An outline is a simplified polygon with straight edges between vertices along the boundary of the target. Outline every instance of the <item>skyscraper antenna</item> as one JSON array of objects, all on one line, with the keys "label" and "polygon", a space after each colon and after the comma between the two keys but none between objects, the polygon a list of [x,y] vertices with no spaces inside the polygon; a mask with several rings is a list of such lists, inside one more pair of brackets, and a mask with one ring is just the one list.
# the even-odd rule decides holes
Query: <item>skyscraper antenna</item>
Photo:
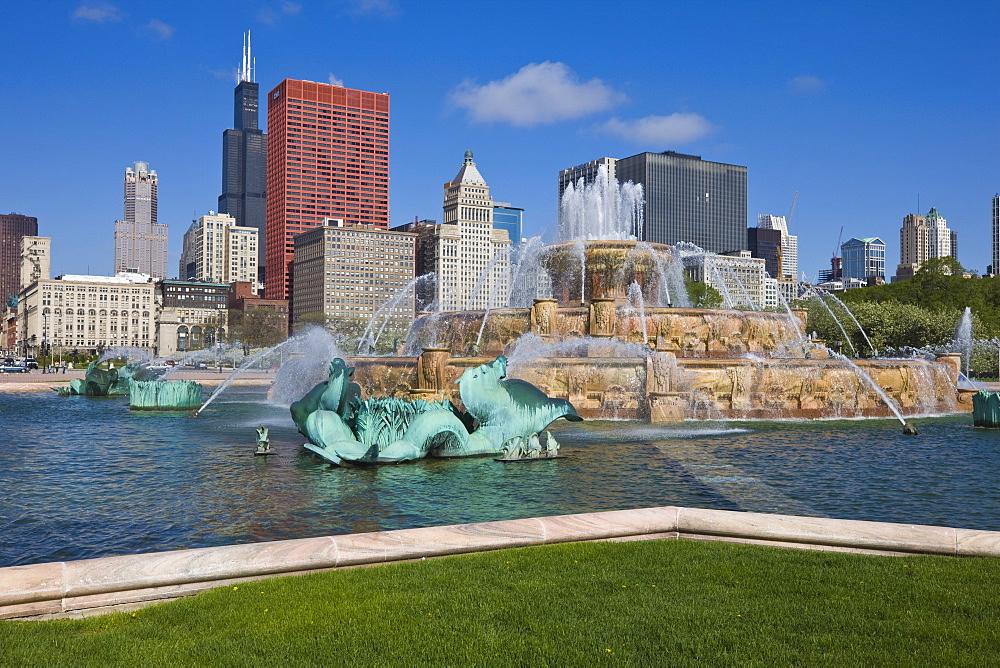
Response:
[{"label": "skyscraper antenna", "polygon": [[241,65],[238,72],[238,83],[245,82],[253,82],[255,73],[255,60],[252,56],[251,37],[249,29],[244,35],[243,44],[243,48]]}]

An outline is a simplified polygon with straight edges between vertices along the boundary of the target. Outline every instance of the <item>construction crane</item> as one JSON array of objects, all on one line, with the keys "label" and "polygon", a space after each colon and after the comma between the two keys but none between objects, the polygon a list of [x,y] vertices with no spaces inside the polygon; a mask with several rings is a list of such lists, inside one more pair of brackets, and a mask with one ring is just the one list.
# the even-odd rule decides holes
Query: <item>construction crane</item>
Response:
[{"label": "construction crane", "polygon": [[842,259],[838,252],[841,250],[841,244],[844,226],[841,226],[836,246],[831,261],[832,279],[836,280],[843,277]]},{"label": "construction crane", "polygon": [[788,215],[787,220],[787,226],[791,230],[792,220],[797,202],[799,191],[796,190],[794,194],[793,198]]}]

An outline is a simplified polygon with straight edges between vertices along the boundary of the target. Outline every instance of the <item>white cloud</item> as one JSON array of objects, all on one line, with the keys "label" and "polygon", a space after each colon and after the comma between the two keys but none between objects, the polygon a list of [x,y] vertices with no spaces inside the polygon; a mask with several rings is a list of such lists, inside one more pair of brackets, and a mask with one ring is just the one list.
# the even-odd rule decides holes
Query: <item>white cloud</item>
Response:
[{"label": "white cloud", "polygon": [[547,61],[540,63],[530,63],[506,78],[479,85],[471,81],[463,82],[451,95],[452,102],[457,106],[468,110],[472,119],[481,122],[500,121],[522,128],[576,118],[607,109],[624,100],[624,95],[610,88],[597,78],[582,83],[575,73],[564,63]]},{"label": "white cloud", "polygon": [[343,80],[337,77],[333,73],[329,73],[328,80],[329,84],[336,86],[343,87],[344,85]]},{"label": "white cloud", "polygon": [[119,10],[116,6],[105,2],[98,2],[96,3],[85,3],[76,9],[74,14],[74,18],[98,22],[102,23],[110,21],[116,21],[121,18]]},{"label": "white cloud", "polygon": [[805,94],[818,93],[824,91],[827,86],[827,82],[815,76],[809,75],[801,75],[795,77],[788,81],[788,87],[791,92],[798,94]]},{"label": "white cloud", "polygon": [[713,131],[713,126],[701,115],[694,113],[676,113],[666,116],[657,116],[653,115],[633,120],[610,119],[600,126],[603,131],[616,135],[634,143],[658,145],[687,143],[701,138]]},{"label": "white cloud", "polygon": [[265,7],[260,10],[257,16],[258,21],[265,24],[272,25],[276,24],[281,15],[294,16],[298,15],[302,9],[302,5],[291,1],[286,1],[272,6],[276,8]]},{"label": "white cloud", "polygon": [[154,18],[153,20],[146,24],[146,28],[152,32],[159,40],[166,40],[171,38],[174,32],[174,27],[164,22]]},{"label": "white cloud", "polygon": [[387,17],[395,16],[399,10],[394,0],[348,0],[351,13],[358,14],[378,14]]},{"label": "white cloud", "polygon": [[225,81],[236,81],[238,84],[239,78],[239,73],[238,68],[234,67],[228,68],[216,68],[218,69],[203,67],[203,69],[216,78]]}]

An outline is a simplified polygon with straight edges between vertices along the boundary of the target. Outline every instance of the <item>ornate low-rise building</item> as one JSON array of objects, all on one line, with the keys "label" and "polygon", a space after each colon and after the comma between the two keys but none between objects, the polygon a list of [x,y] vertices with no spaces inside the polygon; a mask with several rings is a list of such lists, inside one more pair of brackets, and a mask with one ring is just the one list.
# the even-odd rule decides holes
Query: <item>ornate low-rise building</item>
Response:
[{"label": "ornate low-rise building", "polygon": [[157,324],[157,349],[159,355],[169,355],[174,353],[202,349],[228,340],[228,299],[229,285],[224,283],[212,283],[171,279],[160,281],[157,289],[160,308]]}]

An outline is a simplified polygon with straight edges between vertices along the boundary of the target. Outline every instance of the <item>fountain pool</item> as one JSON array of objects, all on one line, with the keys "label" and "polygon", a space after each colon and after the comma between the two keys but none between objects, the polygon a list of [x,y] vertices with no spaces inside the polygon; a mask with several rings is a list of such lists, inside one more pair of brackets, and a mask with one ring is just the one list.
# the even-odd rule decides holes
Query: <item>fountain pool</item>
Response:
[{"label": "fountain pool", "polygon": [[[895,420],[852,420],[761,422],[690,422],[655,425],[630,422],[592,421],[552,425],[567,459],[506,466],[490,459],[434,460],[370,468],[331,468],[302,447],[286,406],[267,403],[264,388],[232,386],[195,419],[182,414],[129,412],[126,398],[63,398],[45,393],[1,393],[0,487],[6,491],[0,509],[0,566],[302,537],[603,510],[671,505],[913,523],[1000,530],[1000,492],[988,475],[1000,466],[1000,431],[973,429],[968,414],[919,419],[920,437],[902,436]],[[272,456],[254,457],[256,426],[269,426]]]}]

